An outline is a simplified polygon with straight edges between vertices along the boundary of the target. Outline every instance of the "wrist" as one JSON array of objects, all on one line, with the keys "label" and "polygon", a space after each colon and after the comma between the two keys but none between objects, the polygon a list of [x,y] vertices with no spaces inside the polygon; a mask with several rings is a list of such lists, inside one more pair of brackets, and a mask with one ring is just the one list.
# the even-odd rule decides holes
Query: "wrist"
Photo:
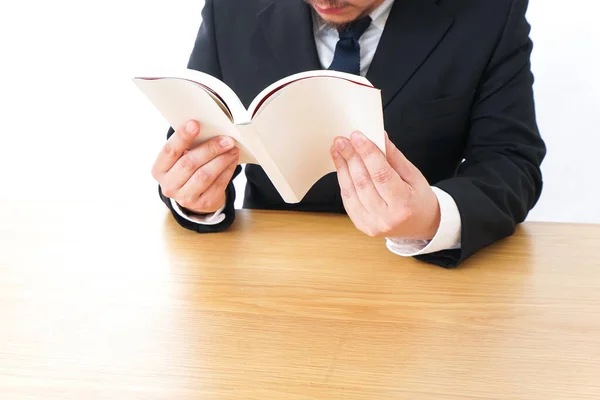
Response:
[{"label": "wrist", "polygon": [[220,203],[211,202],[212,204],[216,204],[216,207],[212,206],[201,209],[195,209],[181,205],[180,203],[177,203],[182,212],[190,216],[201,217],[199,218],[210,216],[220,212],[224,210],[227,204],[227,195],[225,192]]},{"label": "wrist", "polygon": [[171,199],[170,200],[173,212],[177,214],[181,217],[187,220],[198,224],[209,225],[215,225],[220,223],[224,221],[225,217],[224,211],[226,207],[226,201],[221,208],[212,213],[205,214],[201,214],[188,209],[183,209],[175,200]]},{"label": "wrist", "polygon": [[420,219],[423,221],[423,226],[421,232],[420,239],[430,241],[434,239],[440,227],[441,221],[441,210],[440,206],[439,201],[432,189],[429,203],[430,205],[425,213],[425,217]]},{"label": "wrist", "polygon": [[426,231],[426,240],[433,240],[437,233],[439,229],[441,221],[441,212],[439,204],[436,198],[435,205],[431,221]]},{"label": "wrist", "polygon": [[189,215],[191,215],[199,217],[204,217],[215,214],[216,213],[225,208],[226,200],[224,200],[220,207],[214,209],[214,211],[198,210],[196,210],[184,207],[180,205],[179,206],[182,211]]},{"label": "wrist", "polygon": [[190,216],[204,217],[214,213],[217,211],[216,210],[211,212],[203,211],[198,211],[188,208],[184,207],[180,204],[178,204],[180,209],[186,214]]}]

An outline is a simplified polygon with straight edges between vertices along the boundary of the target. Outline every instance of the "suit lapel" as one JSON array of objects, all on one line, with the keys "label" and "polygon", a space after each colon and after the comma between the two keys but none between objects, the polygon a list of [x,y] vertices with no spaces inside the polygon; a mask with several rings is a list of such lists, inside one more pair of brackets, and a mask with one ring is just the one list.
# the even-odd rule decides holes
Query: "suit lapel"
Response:
[{"label": "suit lapel", "polygon": [[[453,23],[453,19],[436,4],[438,0],[396,0],[394,4],[367,76],[374,86],[382,90],[382,101],[384,108],[404,86],[442,39]],[[272,0],[257,14],[257,29],[252,41],[252,52],[260,69],[268,69],[268,83],[292,74],[304,71],[322,69],[314,41],[313,24],[310,6],[301,0]]]},{"label": "suit lapel", "polygon": [[368,73],[367,77],[374,86],[382,90],[382,99],[384,108],[401,89],[434,49],[444,36],[452,24],[453,19],[449,16],[437,5],[435,0],[396,0],[388,18],[384,31]]},{"label": "suit lapel", "polygon": [[321,69],[321,67],[314,40],[312,17],[309,5],[301,0],[272,0],[257,16],[257,29],[253,44],[253,53],[262,58],[259,64],[264,66],[270,60],[276,74],[281,77],[309,70]]}]

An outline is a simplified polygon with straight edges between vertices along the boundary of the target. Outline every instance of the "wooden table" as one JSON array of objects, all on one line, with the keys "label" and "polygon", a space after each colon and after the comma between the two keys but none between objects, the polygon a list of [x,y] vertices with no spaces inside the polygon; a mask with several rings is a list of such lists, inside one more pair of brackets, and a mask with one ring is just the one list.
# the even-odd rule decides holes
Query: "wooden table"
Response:
[{"label": "wooden table", "polygon": [[390,254],[381,240],[363,237],[343,216],[241,211],[231,232],[201,236],[179,228],[154,197],[152,205],[141,211],[117,198],[112,203],[80,204],[65,198],[59,202],[3,203],[0,212],[0,398],[8,400],[101,399],[303,400],[474,399],[600,399],[600,226],[529,223],[519,228],[516,235],[481,252],[457,270],[447,270]]}]

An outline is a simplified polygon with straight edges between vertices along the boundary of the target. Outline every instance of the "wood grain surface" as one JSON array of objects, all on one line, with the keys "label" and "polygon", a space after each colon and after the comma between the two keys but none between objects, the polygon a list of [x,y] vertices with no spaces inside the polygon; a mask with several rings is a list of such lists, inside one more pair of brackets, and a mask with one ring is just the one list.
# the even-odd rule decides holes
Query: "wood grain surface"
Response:
[{"label": "wood grain surface", "polygon": [[383,240],[364,237],[344,216],[240,210],[236,224],[227,233],[200,235],[181,229],[159,204],[140,209],[120,202],[85,205],[67,200],[55,203],[3,201],[0,216],[0,399],[112,399],[295,400],[334,399],[354,400],[409,399],[461,400],[466,399],[600,399],[600,226],[527,223],[512,237],[482,251],[453,271],[396,256],[386,250]]}]

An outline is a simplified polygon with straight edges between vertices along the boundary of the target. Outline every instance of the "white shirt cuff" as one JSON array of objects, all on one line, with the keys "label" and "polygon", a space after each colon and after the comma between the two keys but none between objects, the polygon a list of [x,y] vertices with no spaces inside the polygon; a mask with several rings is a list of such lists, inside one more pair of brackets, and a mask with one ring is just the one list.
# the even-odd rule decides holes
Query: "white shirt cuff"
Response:
[{"label": "white shirt cuff", "polygon": [[187,220],[198,224],[207,225],[217,225],[221,223],[225,220],[226,216],[223,212],[226,206],[226,201],[221,208],[214,213],[203,215],[190,214],[181,209],[178,203],[172,199],[170,199],[173,209],[182,217]]},{"label": "white shirt cuff", "polygon": [[398,238],[386,238],[386,244],[388,249],[392,252],[400,256],[409,257],[433,253],[444,250],[455,249],[460,249],[461,245],[461,220],[458,208],[453,198],[446,192],[436,187],[431,187],[436,195],[439,203],[441,218],[439,227],[435,237],[431,240],[409,240]]}]

